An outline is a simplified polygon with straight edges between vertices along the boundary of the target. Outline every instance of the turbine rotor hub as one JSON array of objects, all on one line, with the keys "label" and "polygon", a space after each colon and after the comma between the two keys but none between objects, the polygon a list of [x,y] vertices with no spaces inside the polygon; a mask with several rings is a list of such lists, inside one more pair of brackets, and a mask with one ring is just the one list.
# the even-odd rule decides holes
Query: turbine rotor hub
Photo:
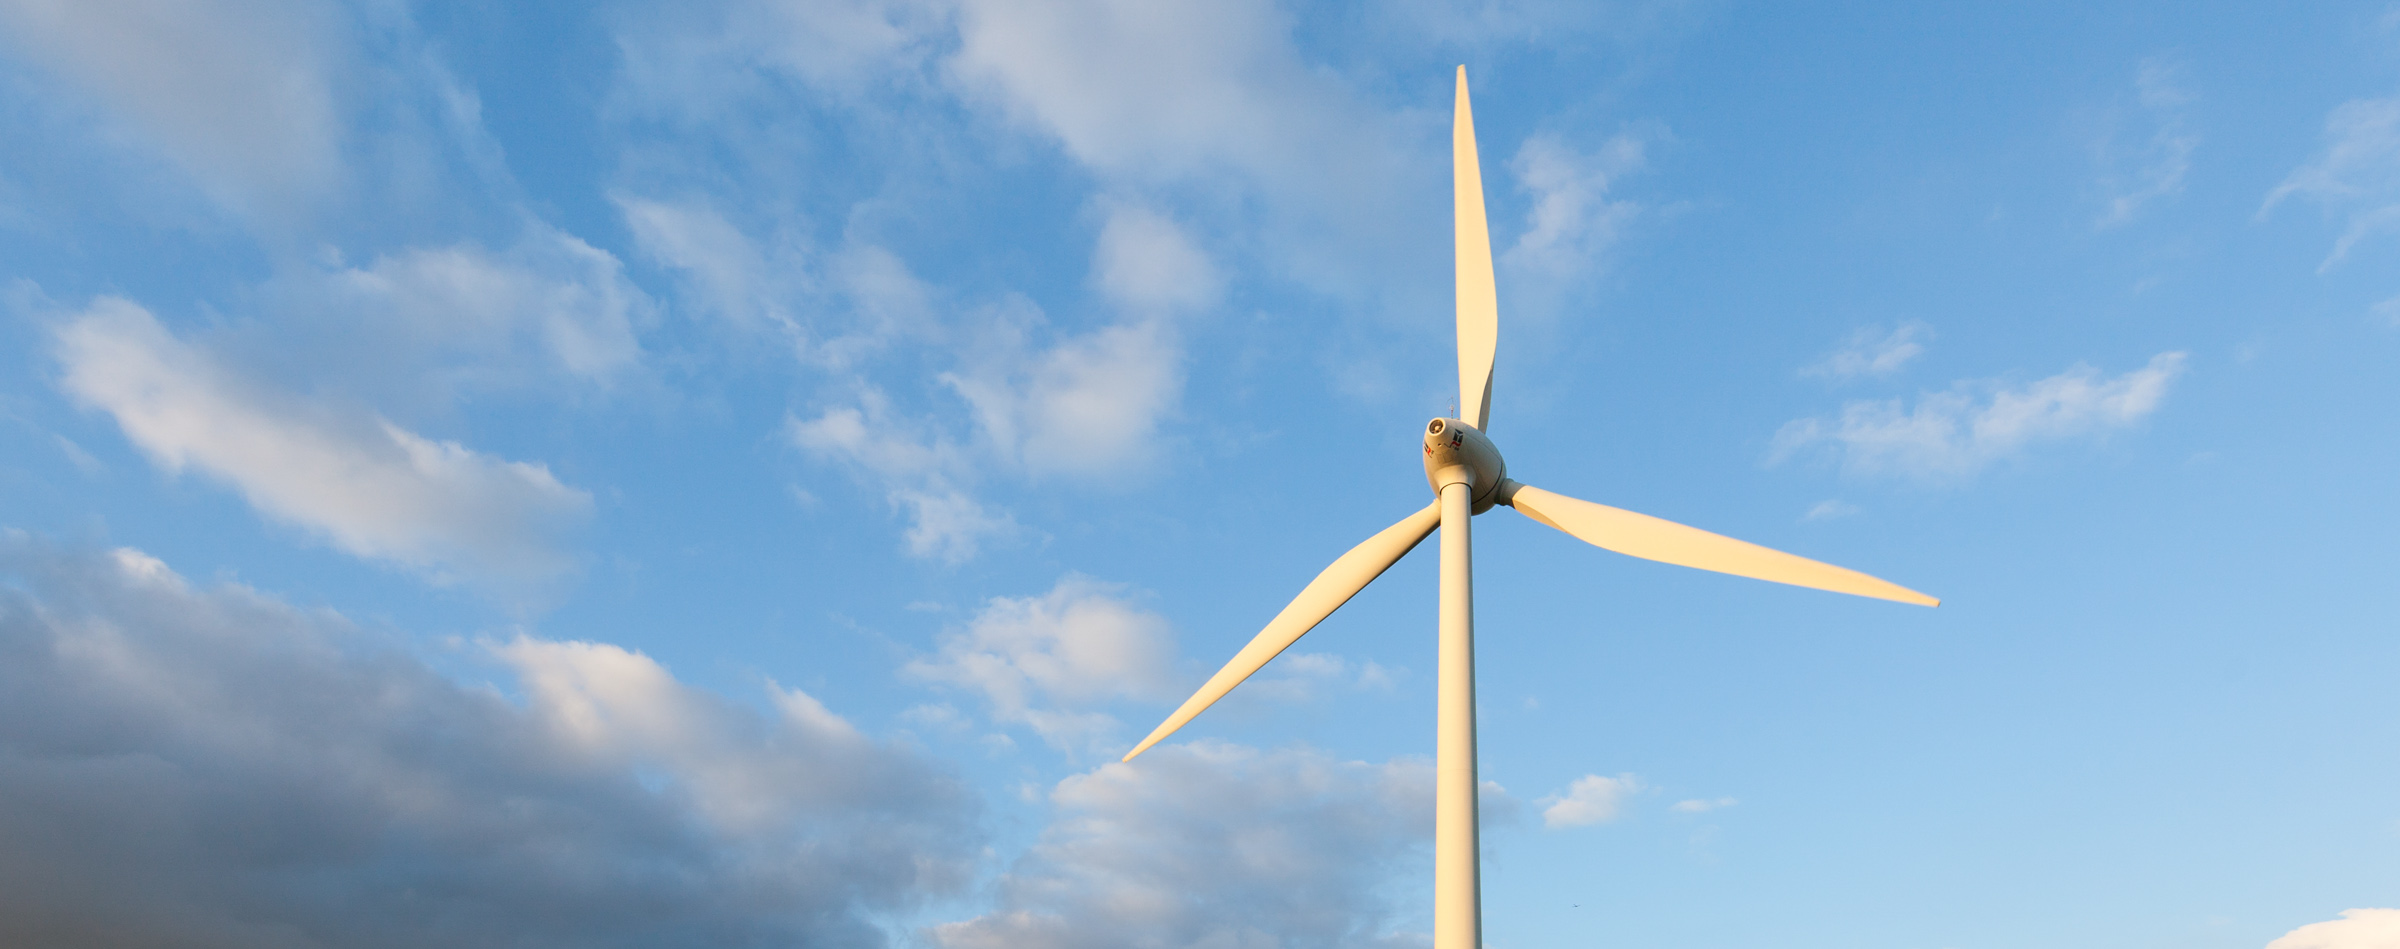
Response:
[{"label": "turbine rotor hub", "polygon": [[1456,418],[1435,418],[1426,425],[1423,438],[1423,459],[1430,487],[1437,496],[1447,484],[1460,483],[1470,486],[1473,513],[1483,513],[1499,500],[1506,473],[1504,460],[1488,437],[1474,426]]}]

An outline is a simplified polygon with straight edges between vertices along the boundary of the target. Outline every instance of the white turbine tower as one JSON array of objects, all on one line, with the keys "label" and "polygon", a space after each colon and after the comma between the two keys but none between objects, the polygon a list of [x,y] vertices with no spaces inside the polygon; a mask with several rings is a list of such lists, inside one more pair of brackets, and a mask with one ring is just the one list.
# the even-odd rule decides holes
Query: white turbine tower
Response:
[{"label": "white turbine tower", "polygon": [[1461,418],[1434,418],[1423,434],[1423,464],[1437,501],[1350,549],[1316,577],[1239,653],[1126,756],[1128,762],[1190,721],[1314,627],[1439,527],[1442,533],[1439,600],[1434,936],[1435,949],[1476,949],[1481,946],[1470,520],[1499,503],[1593,545],[1635,557],[1793,585],[1929,606],[1939,600],[1877,578],[1646,515],[1555,494],[1509,479],[1501,456],[1486,435],[1497,330],[1495,285],[1464,66],[1458,72],[1453,139],[1457,330]]}]

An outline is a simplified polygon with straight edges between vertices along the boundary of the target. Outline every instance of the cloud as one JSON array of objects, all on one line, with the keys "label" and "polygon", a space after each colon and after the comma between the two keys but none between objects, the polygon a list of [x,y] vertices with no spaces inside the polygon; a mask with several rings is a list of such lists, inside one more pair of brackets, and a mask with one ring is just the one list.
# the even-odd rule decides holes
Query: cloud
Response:
[{"label": "cloud", "polygon": [[937,376],[941,392],[958,400],[909,410],[863,379],[853,380],[848,400],[788,425],[789,434],[807,452],[874,476],[892,504],[912,516],[907,545],[913,554],[958,563],[976,556],[984,539],[1013,531],[1013,518],[976,498],[977,486],[993,474],[1031,481],[1066,479],[1090,483],[1119,482],[1146,470],[1158,459],[1160,427],[1179,405],[1184,380],[1181,335],[1172,317],[1214,303],[1218,279],[1213,266],[1170,219],[1122,205],[1112,208],[1094,255],[1093,280],[1106,295],[1133,312],[1124,320],[1082,332],[1057,332],[1033,302],[1011,294],[938,328],[930,293],[889,252],[862,247],[844,255],[837,277],[871,325],[826,347],[830,363],[846,366],[860,361],[882,342],[911,335],[947,345],[931,357],[955,362]]},{"label": "cloud", "polygon": [[289,375],[334,382],[346,391],[379,390],[392,399],[428,397],[446,404],[468,391],[506,388],[553,371],[575,386],[607,387],[639,366],[642,353],[636,329],[655,320],[655,303],[628,280],[615,256],[556,229],[534,223],[515,246],[497,253],[472,244],[406,248],[378,256],[365,265],[288,273],[269,283],[271,319],[250,329],[254,335],[274,337],[255,347],[307,365],[287,367]]},{"label": "cloud", "polygon": [[1287,651],[1245,682],[1237,693],[1252,701],[1272,701],[1298,704],[1313,701],[1330,689],[1390,691],[1395,683],[1391,671],[1371,660],[1355,663],[1341,656],[1327,653],[1304,653]]},{"label": "cloud", "polygon": [[254,508],[271,518],[306,528],[347,553],[418,568],[438,578],[511,588],[550,581],[573,569],[573,560],[557,548],[558,533],[587,516],[590,495],[560,483],[543,464],[497,460],[452,442],[431,440],[366,412],[350,412],[264,389],[227,370],[207,351],[172,336],[146,309],[120,298],[104,297],[55,328],[54,340],[67,394],[113,415],[128,439],[170,473],[195,468],[236,488]]},{"label": "cloud", "polygon": [[802,279],[797,261],[773,260],[716,210],[698,202],[671,203],[618,194],[612,197],[637,245],[652,260],[678,273],[685,283],[685,295],[697,302],[702,310],[743,330],[777,329],[797,334],[800,324],[788,307],[800,289],[785,282]]},{"label": "cloud", "polygon": [[1110,204],[1094,257],[1093,281],[1106,297],[1128,310],[1139,313],[1171,313],[1204,309],[1217,301],[1221,281],[1214,265],[1182,227],[1168,217],[1150,209],[1121,203]]},{"label": "cloud", "polygon": [[2340,919],[2301,926],[2268,944],[2264,949],[2400,949],[2400,909],[2378,908],[2359,908],[2342,911]]},{"label": "cloud", "polygon": [[1733,797],[1721,797],[1713,799],[1689,799],[1676,802],[1670,809],[1678,813],[1703,813],[1713,810],[1734,806],[1739,802]]},{"label": "cloud", "polygon": [[147,0],[102,4],[6,0],[0,3],[0,17],[19,50],[81,87],[152,140],[218,203],[255,217],[285,217],[331,194],[342,182],[341,146],[345,131],[327,61],[334,23],[310,6],[273,0]]},{"label": "cloud", "polygon": [[1892,473],[1929,479],[1965,476],[2040,442],[2099,436],[2137,424],[2157,409],[2174,379],[2184,371],[2186,353],[2169,351],[2153,358],[2147,366],[2109,379],[2087,365],[2015,388],[1995,383],[1960,383],[1950,391],[1924,395],[1912,409],[1901,400],[1848,402],[1838,419],[1806,418],[1787,423],[1775,436],[1769,464],[1821,447],[1837,455],[1846,469],[1862,473]]},{"label": "cloud", "polygon": [[1017,527],[1007,514],[989,510],[959,485],[974,472],[963,448],[940,438],[918,432],[923,426],[896,413],[879,389],[861,386],[857,405],[831,408],[810,419],[791,418],[787,422],[787,436],[805,452],[852,466],[873,477],[882,487],[890,504],[911,519],[903,540],[911,555],[957,564],[976,556],[984,539],[1013,533]]},{"label": "cloud", "polygon": [[651,115],[677,115],[696,122],[722,117],[738,87],[755,81],[761,71],[795,76],[815,92],[850,99],[869,97],[885,85],[922,71],[936,50],[947,12],[945,3],[908,0],[819,0],[807,3],[715,0],[666,8],[636,8],[617,12],[618,46],[625,63],[613,93],[619,107]]},{"label": "cloud", "polygon": [[1523,231],[1498,261],[1522,280],[1561,283],[1591,273],[1642,207],[1633,201],[1608,197],[1615,180],[1644,168],[1647,143],[1640,135],[1617,134],[1592,153],[1579,152],[1552,135],[1535,135],[1525,140],[1507,166],[1531,201]]},{"label": "cloud", "polygon": [[994,325],[963,367],[942,379],[969,404],[988,447],[1005,463],[1034,478],[1062,476],[1084,480],[1113,480],[1143,469],[1155,459],[1157,428],[1181,397],[1183,352],[1176,329],[1161,320],[1148,320],[1113,325],[1064,337],[1046,349],[1026,345],[1027,330],[1039,327],[1038,314],[1027,305],[1013,308],[1018,320]]},{"label": "cloud", "polygon": [[991,599],[966,628],[945,633],[934,654],[910,661],[902,670],[909,677],[977,692],[990,704],[995,720],[1027,725],[1056,747],[1079,748],[1109,738],[1117,723],[1112,716],[1089,710],[1094,705],[1117,699],[1163,700],[1174,641],[1168,622],[1157,614],[1137,608],[1123,596],[1123,587],[1068,573],[1050,592],[1038,597]]},{"label": "cloud", "polygon": [[2170,61],[2155,57],[2142,61],[2134,85],[2141,123],[2149,132],[2130,148],[2123,147],[2113,129],[2096,147],[2096,159],[2102,169],[2099,185],[2105,194],[2105,208],[2094,224],[2102,230],[2130,223],[2147,204],[2179,194],[2201,136],[2187,129],[2186,113],[2195,96],[2185,87],[2181,68]]},{"label": "cloud", "polygon": [[1912,321],[1899,324],[1887,333],[1873,327],[1864,327],[1854,331],[1842,348],[1800,370],[1802,376],[1840,381],[1870,376],[1887,376],[1896,372],[1925,351],[1922,341],[1931,337],[1931,329],[1922,323]]},{"label": "cloud", "polygon": [[1127,179],[1152,181],[1232,170],[1271,185],[1332,175],[1336,156],[1363,156],[1370,134],[1347,90],[1326,73],[1309,68],[1291,42],[1289,17],[1265,0],[1208,3],[1119,0],[964,0],[957,4],[959,48],[946,67],[965,97],[994,104],[1013,119],[1051,134],[1082,164]]},{"label": "cloud", "polygon": [[1857,514],[1860,510],[1857,506],[1835,499],[1829,499],[1812,506],[1803,516],[1803,522],[1818,522],[1836,519]]},{"label": "cloud", "polygon": [[1625,799],[1647,788],[1632,774],[1622,774],[1614,778],[1589,774],[1574,781],[1564,794],[1553,794],[1536,802],[1543,807],[1542,815],[1545,827],[1554,830],[1611,822],[1618,818]]},{"label": "cloud", "polygon": [[806,694],[769,685],[765,711],[689,687],[647,657],[603,644],[516,638],[484,652],[522,686],[521,698],[453,682],[329,611],[298,609],[237,585],[200,589],[138,551],[68,552],[11,532],[0,539],[0,800],[0,943],[278,947],[758,945],[884,946],[879,919],[961,891],[977,855],[972,802],[954,777],[861,733]]},{"label": "cloud", "polygon": [[1372,27],[1401,27],[1401,35],[1450,51],[1462,47],[1489,55],[1492,47],[1502,44],[1522,44],[1538,48],[1588,50],[1602,42],[1620,43],[1674,29],[1699,14],[1675,0],[1630,0],[1626,2],[1594,2],[1590,0],[1532,0],[1503,4],[1480,0],[1395,0],[1382,8]]},{"label": "cloud", "polygon": [[1421,760],[1406,759],[1380,764],[1344,761],[1308,750],[1263,751],[1214,742],[1157,747],[1133,764],[1110,763],[1060,782],[1049,795],[1057,814],[1033,848],[998,880],[1000,907],[987,915],[935,927],[926,935],[942,949],[1304,945],[1346,947],[1423,946],[1424,936],[1395,930],[1401,914],[1386,895],[1396,875],[1421,868],[1432,825],[1433,769]]},{"label": "cloud", "polygon": [[2340,212],[2347,215],[2349,223],[2318,270],[2323,273],[2347,257],[2357,244],[2381,231],[2400,227],[2400,98],[2350,100],[2333,110],[2326,120],[2325,150],[2312,162],[2297,169],[2267,195],[2258,215],[2262,218],[2286,198],[2296,195],[2314,200],[2329,213]]}]

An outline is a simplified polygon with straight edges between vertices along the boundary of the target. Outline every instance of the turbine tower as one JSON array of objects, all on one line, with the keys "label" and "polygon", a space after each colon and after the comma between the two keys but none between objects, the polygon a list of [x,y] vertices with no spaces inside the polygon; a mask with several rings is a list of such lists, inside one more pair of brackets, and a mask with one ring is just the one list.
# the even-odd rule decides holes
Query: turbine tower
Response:
[{"label": "turbine tower", "polygon": [[1458,69],[1453,138],[1457,348],[1461,417],[1432,419],[1423,430],[1422,464],[1437,500],[1344,553],[1305,587],[1254,639],[1123,759],[1130,760],[1176,731],[1286,649],[1434,531],[1441,529],[1438,635],[1434,949],[1478,949],[1481,943],[1470,518],[1500,504],[1593,545],[1644,559],[1823,590],[1933,607],[1939,600],[1881,579],[1653,517],[1557,494],[1509,479],[1500,453],[1486,435],[1497,334],[1496,292],[1465,70]]}]

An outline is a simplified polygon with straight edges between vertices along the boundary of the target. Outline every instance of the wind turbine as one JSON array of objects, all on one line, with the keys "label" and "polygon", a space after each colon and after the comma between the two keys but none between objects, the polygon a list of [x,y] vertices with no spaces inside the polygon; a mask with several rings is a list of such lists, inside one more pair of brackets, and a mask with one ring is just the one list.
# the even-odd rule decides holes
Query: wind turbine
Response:
[{"label": "wind turbine", "polygon": [[1461,418],[1437,418],[1426,424],[1422,463],[1437,500],[1349,550],[1318,575],[1239,653],[1127,755],[1127,762],[1173,733],[1289,647],[1439,527],[1441,531],[1437,725],[1434,940],[1435,949],[1476,949],[1481,945],[1470,518],[1501,504],[1595,546],[1640,558],[1793,585],[1928,606],[1939,605],[1936,599],[1877,578],[1639,513],[1556,494],[1509,479],[1500,453],[1486,435],[1497,334],[1497,299],[1464,66],[1458,69],[1453,136],[1457,347]]}]

